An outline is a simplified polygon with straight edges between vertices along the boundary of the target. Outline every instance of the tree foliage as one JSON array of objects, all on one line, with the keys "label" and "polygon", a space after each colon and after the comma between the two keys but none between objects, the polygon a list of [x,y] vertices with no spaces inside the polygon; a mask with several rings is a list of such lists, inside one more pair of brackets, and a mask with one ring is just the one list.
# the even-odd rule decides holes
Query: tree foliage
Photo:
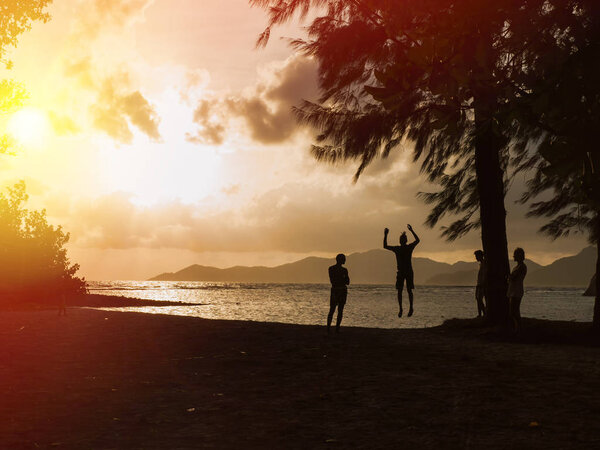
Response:
[{"label": "tree foliage", "polygon": [[18,38],[22,33],[30,29],[32,22],[37,21],[47,22],[50,18],[49,14],[44,10],[53,0],[2,0],[0,3],[0,62],[10,68],[12,64],[11,61],[6,59],[6,54],[9,47],[16,47]]},{"label": "tree foliage", "polygon": [[[478,211],[480,204],[473,151],[477,134],[492,132],[500,154],[500,168],[504,173],[509,163],[511,146],[521,152],[526,146],[527,139],[514,139],[519,111],[516,101],[522,94],[527,77],[526,56],[539,44],[528,30],[534,23],[546,27],[553,19],[548,17],[544,0],[500,0],[493,2],[470,0],[406,0],[393,2],[385,0],[252,0],[251,3],[269,9],[269,23],[257,42],[264,46],[273,26],[290,19],[296,12],[305,16],[310,9],[324,12],[307,27],[308,39],[292,41],[294,47],[319,61],[319,83],[323,94],[319,103],[306,103],[296,110],[297,117],[320,131],[312,150],[317,159],[326,161],[355,160],[359,162],[356,177],[377,157],[387,157],[392,149],[408,144],[414,149],[413,156],[430,182],[440,185],[439,192],[421,193],[421,198],[433,206],[426,222],[433,227],[448,214],[459,216],[442,234],[451,241],[480,226]],[[490,98],[489,115],[475,127],[476,98]]]},{"label": "tree foliage", "polygon": [[600,59],[600,3],[590,0],[570,1],[567,8],[558,8],[563,2],[550,3],[559,19],[546,40],[545,58],[540,57],[529,62],[538,81],[529,83],[530,88],[521,100],[522,108],[528,112],[528,116],[523,122],[522,135],[534,143],[535,151],[525,152],[518,160],[517,171],[530,171],[534,174],[528,183],[528,191],[521,197],[521,202],[530,204],[529,216],[548,216],[549,220],[540,230],[553,238],[568,235],[572,232],[585,232],[593,243],[598,241],[598,222],[600,214],[600,148],[597,141],[597,132],[600,128]]},{"label": "tree foliage", "polygon": [[75,275],[80,266],[69,262],[65,246],[69,240],[69,234],[64,232],[62,227],[48,224],[45,210],[31,211],[24,207],[28,199],[25,183],[21,181],[8,190],[8,194],[0,193],[0,285],[3,295],[31,298],[37,301],[47,300],[61,292],[80,293],[85,292],[85,281]]}]

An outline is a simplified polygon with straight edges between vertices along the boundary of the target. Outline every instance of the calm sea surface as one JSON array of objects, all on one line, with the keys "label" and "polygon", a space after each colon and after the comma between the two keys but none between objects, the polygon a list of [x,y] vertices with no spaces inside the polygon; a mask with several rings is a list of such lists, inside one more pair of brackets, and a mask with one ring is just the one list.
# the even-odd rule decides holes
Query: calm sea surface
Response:
[{"label": "calm sea surface", "polygon": [[[192,306],[156,307],[138,308],[109,308],[115,310],[190,316],[214,319],[224,319],[305,324],[321,324],[325,321],[329,305],[329,286],[324,284],[267,284],[198,282],[110,281],[110,282],[89,282],[90,293],[156,300],[181,301],[199,304]],[[348,299],[344,312],[343,325],[379,328],[416,328],[437,326],[448,318],[470,318],[476,315],[476,304],[474,298],[474,287],[464,287],[418,286],[415,291],[415,316],[399,320],[395,288],[390,285],[356,285],[349,288]],[[523,316],[553,320],[590,321],[593,313],[593,297],[582,297],[584,289],[568,288],[528,288],[523,299],[521,311]],[[408,310],[407,296],[404,292],[404,311]]]}]

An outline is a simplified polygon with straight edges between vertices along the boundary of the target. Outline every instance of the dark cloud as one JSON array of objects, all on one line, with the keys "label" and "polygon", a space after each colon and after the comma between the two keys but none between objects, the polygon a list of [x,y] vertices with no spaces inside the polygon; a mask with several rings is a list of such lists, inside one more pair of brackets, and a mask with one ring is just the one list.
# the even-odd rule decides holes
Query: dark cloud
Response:
[{"label": "dark cloud", "polygon": [[230,95],[223,99],[205,99],[200,102],[194,113],[194,120],[199,126],[197,133],[188,137],[190,141],[218,144],[223,142],[228,117],[242,118],[248,128],[251,138],[259,143],[270,144],[283,142],[290,138],[300,128],[292,114],[292,107],[297,106],[304,100],[313,100],[318,96],[317,79],[317,65],[313,60],[302,56],[296,56],[287,60],[284,65],[266,75],[266,79],[257,84],[250,93],[234,95]]}]

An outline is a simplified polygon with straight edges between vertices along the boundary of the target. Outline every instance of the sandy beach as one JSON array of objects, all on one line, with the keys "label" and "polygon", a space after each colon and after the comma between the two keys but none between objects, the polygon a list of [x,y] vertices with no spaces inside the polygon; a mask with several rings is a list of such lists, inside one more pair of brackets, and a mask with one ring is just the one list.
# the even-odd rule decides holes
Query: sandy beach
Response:
[{"label": "sandy beach", "polygon": [[345,328],[340,335],[327,336],[324,327],[229,321],[72,308],[66,317],[57,317],[56,311],[0,311],[0,390],[0,449],[70,448],[74,449],[149,448],[415,448],[590,448],[600,445],[599,347],[585,344],[587,324],[527,321],[524,342],[511,342],[469,321],[455,321],[435,329],[399,330]]}]

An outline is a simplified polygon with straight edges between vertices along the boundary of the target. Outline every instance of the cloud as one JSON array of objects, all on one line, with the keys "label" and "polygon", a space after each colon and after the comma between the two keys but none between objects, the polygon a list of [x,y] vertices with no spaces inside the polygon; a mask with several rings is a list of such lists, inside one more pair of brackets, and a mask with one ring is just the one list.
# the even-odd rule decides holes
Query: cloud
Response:
[{"label": "cloud", "polygon": [[235,185],[230,185],[223,188],[221,190],[223,193],[229,196],[235,195],[239,193],[241,188],[239,184],[233,184]]},{"label": "cloud", "polygon": [[[130,195],[123,193],[116,193],[90,201],[73,204],[64,215],[68,222],[58,218],[72,234],[72,243],[79,248],[119,249],[138,248],[176,248],[200,252],[334,252],[359,250],[379,246],[382,228],[396,222],[401,215],[410,216],[418,224],[420,215],[417,206],[412,205],[413,177],[396,174],[389,176],[389,188],[397,194],[403,186],[405,194],[380,198],[381,193],[368,183],[359,186],[348,183],[341,187],[315,183],[311,181],[284,184],[237,206],[223,203],[220,211],[202,204],[187,204],[175,201],[144,208],[134,204]],[[222,195],[230,196],[240,193],[240,185],[231,185],[224,189]],[[49,211],[57,207],[50,204]]]},{"label": "cloud", "polygon": [[142,20],[146,9],[155,1],[153,0],[94,0],[83,2],[81,8],[75,13],[78,20],[75,26],[75,30],[74,35],[83,45],[85,41],[92,40],[99,36],[101,30],[112,27],[122,28],[131,25],[137,21]]},{"label": "cloud", "polygon": [[89,59],[83,59],[68,64],[65,68],[65,74],[75,78],[81,86],[94,94],[95,100],[89,108],[92,118],[92,122],[95,128],[106,133],[114,139],[123,143],[131,143],[133,139],[133,133],[132,128],[136,128],[154,141],[160,141],[161,137],[158,127],[160,120],[154,107],[139,90],[132,89],[129,72],[123,71],[100,80],[93,73],[93,65]]},{"label": "cloud", "polygon": [[154,0],[96,0],[93,2],[96,13],[100,19],[109,20],[113,23],[121,26],[126,24],[133,18],[143,15],[144,10],[154,2]]},{"label": "cloud", "polygon": [[[111,60],[112,56],[120,53],[110,51],[116,45],[127,46],[131,39],[131,26],[144,18],[145,11],[155,0],[93,0],[80,3],[73,16],[72,28],[63,62],[63,71],[66,76],[76,80],[78,87],[92,95],[78,95],[77,104],[85,104],[87,101],[93,127],[122,143],[132,143],[135,128],[154,141],[160,141],[161,137],[158,128],[159,118],[155,108],[138,87],[134,85],[138,80],[132,76],[130,61],[123,57],[119,60]],[[62,121],[57,128],[74,132],[75,128]]]},{"label": "cloud", "polygon": [[221,145],[224,141],[226,128],[223,124],[225,120],[225,115],[222,109],[214,108],[212,102],[202,99],[194,111],[193,119],[196,124],[200,127],[196,134],[188,133],[186,135],[187,141],[195,143],[204,143],[212,145]]},{"label": "cloud", "polygon": [[77,133],[80,129],[73,119],[67,116],[57,113],[53,111],[49,111],[49,119],[51,124],[54,131],[58,135],[68,135]]},{"label": "cloud", "polygon": [[296,55],[281,63],[271,66],[261,74],[261,80],[246,92],[228,95],[223,98],[202,99],[194,112],[194,121],[200,126],[196,133],[188,136],[188,141],[208,143],[219,145],[223,143],[226,131],[229,127],[229,118],[239,118],[244,123],[251,138],[258,143],[267,144],[282,143],[292,137],[300,128],[292,114],[292,107],[297,106],[304,100],[313,100],[318,97],[317,78],[317,65],[315,61],[300,55]]}]

